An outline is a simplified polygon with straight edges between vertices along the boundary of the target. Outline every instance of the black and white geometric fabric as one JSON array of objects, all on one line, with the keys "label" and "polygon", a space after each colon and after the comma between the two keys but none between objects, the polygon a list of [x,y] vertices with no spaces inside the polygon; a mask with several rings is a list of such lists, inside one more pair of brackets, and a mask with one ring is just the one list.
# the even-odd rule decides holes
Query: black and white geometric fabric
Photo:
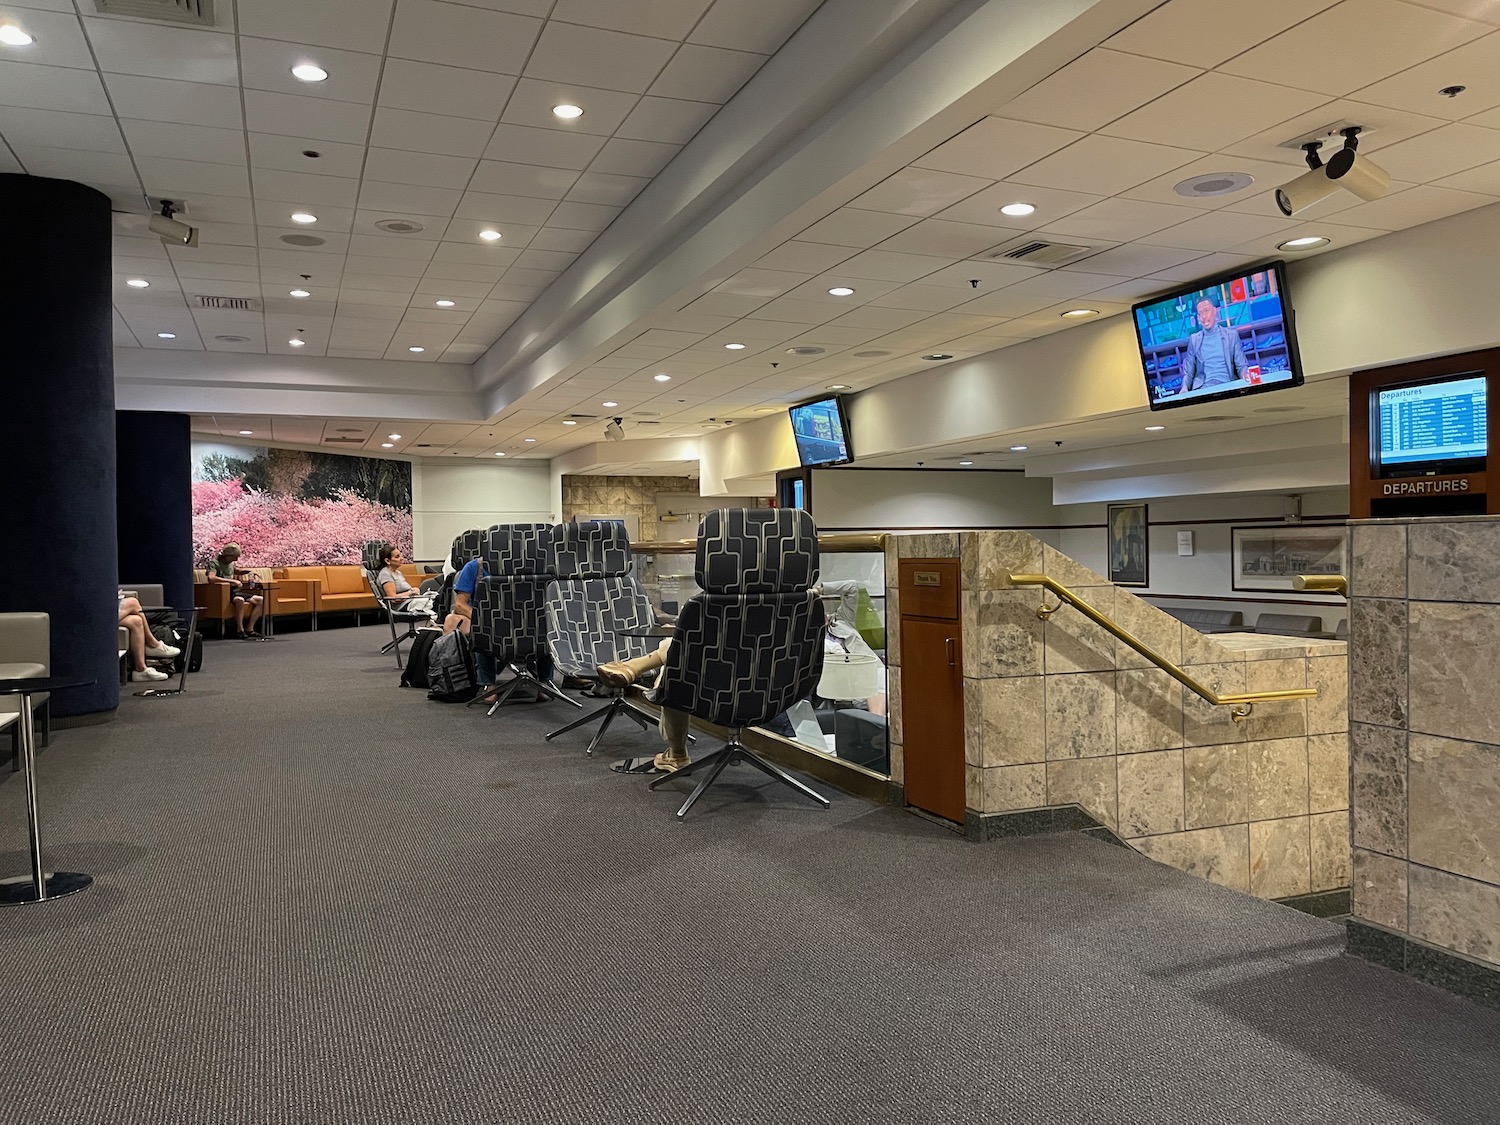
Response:
[{"label": "black and white geometric fabric", "polygon": [[449,565],[452,572],[443,576],[438,594],[434,604],[435,611],[440,621],[444,619],[452,612],[454,603],[453,587],[457,574],[472,559],[479,557],[482,537],[484,533],[478,529],[471,529],[463,532],[454,539],[450,550]]},{"label": "black and white geometric fabric", "polygon": [[362,565],[364,569],[372,574],[377,574],[382,568],[379,556],[381,551],[389,545],[388,541],[382,540],[370,540],[363,543],[361,554]]},{"label": "black and white geometric fabric", "polygon": [[476,650],[490,654],[503,663],[524,661],[536,655],[546,636],[545,596],[551,557],[551,525],[543,524],[493,525],[481,538],[480,553],[490,573],[477,583],[472,632]]},{"label": "black and white geometric fabric", "polygon": [[649,638],[623,636],[627,632],[650,630],[655,618],[648,597],[630,573],[631,555],[627,533],[619,522],[597,522],[563,524],[555,528],[552,546],[554,576],[546,588],[546,636],[556,666],[566,675],[592,678],[599,664],[640,656],[654,648],[657,642]]},{"label": "black and white geometric fabric", "polygon": [[806,512],[794,509],[717,510],[704,515],[698,543],[696,575],[705,592],[693,597],[683,607],[655,696],[658,702],[723,726],[737,728],[766,722],[812,692],[823,670],[825,613],[819,597],[810,589],[820,575],[816,526]]}]

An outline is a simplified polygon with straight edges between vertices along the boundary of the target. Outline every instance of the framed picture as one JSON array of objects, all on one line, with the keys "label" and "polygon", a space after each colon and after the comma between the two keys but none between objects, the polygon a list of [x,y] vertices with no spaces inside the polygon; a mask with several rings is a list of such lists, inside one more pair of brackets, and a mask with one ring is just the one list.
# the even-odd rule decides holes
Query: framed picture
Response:
[{"label": "framed picture", "polygon": [[1146,504],[1112,504],[1107,506],[1107,549],[1108,577],[1111,582],[1121,586],[1144,587],[1149,584],[1148,565],[1148,525]]},{"label": "framed picture", "polygon": [[1298,575],[1348,575],[1348,527],[1341,525],[1313,526],[1298,525],[1231,528],[1232,566],[1232,589],[1247,591],[1284,592],[1294,591],[1293,578]]}]

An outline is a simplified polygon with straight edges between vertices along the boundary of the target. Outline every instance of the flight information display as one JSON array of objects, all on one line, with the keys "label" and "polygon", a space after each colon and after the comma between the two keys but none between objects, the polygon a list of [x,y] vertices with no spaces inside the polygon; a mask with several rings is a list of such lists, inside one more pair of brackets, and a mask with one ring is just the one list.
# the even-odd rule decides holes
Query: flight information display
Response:
[{"label": "flight information display", "polygon": [[1378,390],[1379,442],[1379,462],[1382,467],[1414,467],[1430,464],[1441,471],[1443,463],[1482,460],[1487,456],[1487,404],[1486,379],[1482,376],[1469,376],[1421,385]]}]

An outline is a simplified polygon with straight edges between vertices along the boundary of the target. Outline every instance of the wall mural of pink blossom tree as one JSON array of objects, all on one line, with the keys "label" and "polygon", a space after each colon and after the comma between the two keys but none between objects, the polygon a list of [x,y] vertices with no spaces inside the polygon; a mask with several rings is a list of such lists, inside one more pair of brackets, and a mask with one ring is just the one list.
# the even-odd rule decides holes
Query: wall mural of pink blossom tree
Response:
[{"label": "wall mural of pink blossom tree", "polygon": [[413,546],[411,464],[402,461],[277,449],[194,444],[193,531],[194,566],[203,567],[227,543],[238,543],[242,549],[241,565],[252,567],[359,564],[362,545],[369,540],[386,540],[411,557]]}]

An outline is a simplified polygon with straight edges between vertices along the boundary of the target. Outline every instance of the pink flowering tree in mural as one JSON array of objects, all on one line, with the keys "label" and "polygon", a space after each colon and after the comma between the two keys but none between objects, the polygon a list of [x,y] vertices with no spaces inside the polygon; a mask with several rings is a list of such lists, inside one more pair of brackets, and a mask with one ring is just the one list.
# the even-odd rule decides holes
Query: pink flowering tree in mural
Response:
[{"label": "pink flowering tree in mural", "polygon": [[339,490],[333,499],[301,499],[247,488],[240,477],[221,481],[194,481],[193,488],[194,566],[205,566],[226,543],[238,543],[242,549],[241,565],[249,567],[359,564],[362,545],[369,540],[386,540],[411,558],[413,547],[413,527],[411,510],[373,502],[349,490]]}]

